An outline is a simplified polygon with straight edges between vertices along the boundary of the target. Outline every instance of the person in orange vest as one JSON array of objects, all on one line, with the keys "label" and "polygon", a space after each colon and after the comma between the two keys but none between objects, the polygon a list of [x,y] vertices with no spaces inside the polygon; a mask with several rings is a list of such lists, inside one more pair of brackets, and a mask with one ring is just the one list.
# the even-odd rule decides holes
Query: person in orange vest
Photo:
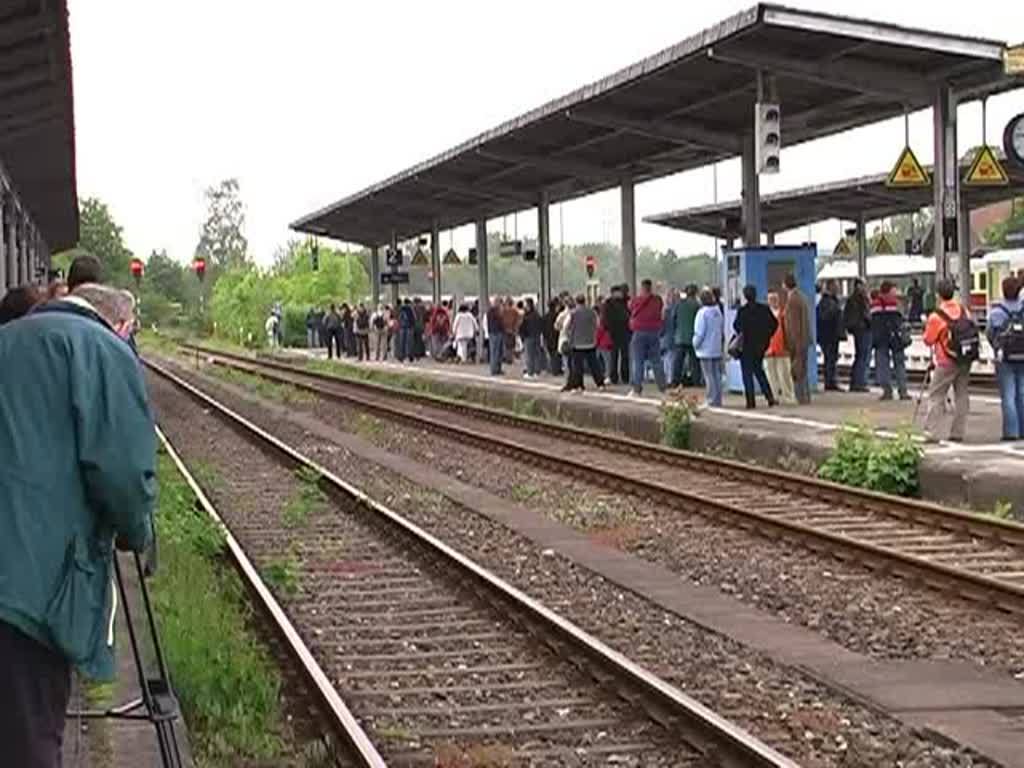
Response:
[{"label": "person in orange vest", "polygon": [[926,438],[932,441],[936,440],[936,428],[939,419],[943,413],[947,394],[951,387],[954,393],[954,410],[949,440],[955,442],[963,442],[969,408],[969,385],[971,364],[978,359],[980,348],[980,334],[967,309],[959,302],[954,300],[955,286],[950,280],[944,279],[937,282],[936,291],[940,300],[939,307],[929,317],[925,326],[924,343],[932,348],[934,368],[928,392],[928,408],[925,425]]}]

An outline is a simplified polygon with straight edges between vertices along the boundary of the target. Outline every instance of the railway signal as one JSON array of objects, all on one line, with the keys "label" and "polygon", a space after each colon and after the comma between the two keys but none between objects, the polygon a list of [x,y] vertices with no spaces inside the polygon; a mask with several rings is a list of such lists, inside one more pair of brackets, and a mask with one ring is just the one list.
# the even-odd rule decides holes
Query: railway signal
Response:
[{"label": "railway signal", "polygon": [[585,266],[586,272],[588,279],[593,278],[596,270],[596,259],[593,255],[589,255],[585,257]]},{"label": "railway signal", "polygon": [[781,116],[780,105],[776,103],[757,103],[755,109],[755,158],[758,172],[774,174],[780,172],[781,138]]},{"label": "railway signal", "polygon": [[193,270],[200,281],[203,281],[206,269],[206,259],[200,256],[195,258],[192,263]]},{"label": "railway signal", "polygon": [[144,270],[144,266],[142,260],[137,257],[133,257],[130,262],[130,270],[137,287],[140,285]]}]

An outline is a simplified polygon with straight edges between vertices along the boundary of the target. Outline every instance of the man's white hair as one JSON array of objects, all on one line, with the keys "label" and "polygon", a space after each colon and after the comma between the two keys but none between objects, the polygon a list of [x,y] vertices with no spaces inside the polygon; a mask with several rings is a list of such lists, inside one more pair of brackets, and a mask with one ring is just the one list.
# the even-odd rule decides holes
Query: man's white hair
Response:
[{"label": "man's white hair", "polygon": [[72,297],[80,298],[89,303],[98,314],[108,323],[112,326],[134,321],[135,298],[130,292],[95,283],[86,283],[77,287],[72,293]]}]

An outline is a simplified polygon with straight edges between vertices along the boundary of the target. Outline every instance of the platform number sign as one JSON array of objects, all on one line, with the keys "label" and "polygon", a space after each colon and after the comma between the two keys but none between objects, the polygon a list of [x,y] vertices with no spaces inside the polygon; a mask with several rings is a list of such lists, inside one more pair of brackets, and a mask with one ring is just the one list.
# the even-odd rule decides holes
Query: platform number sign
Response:
[{"label": "platform number sign", "polygon": [[388,248],[386,252],[386,265],[390,268],[397,268],[401,266],[403,262],[403,255],[401,249],[397,248]]}]

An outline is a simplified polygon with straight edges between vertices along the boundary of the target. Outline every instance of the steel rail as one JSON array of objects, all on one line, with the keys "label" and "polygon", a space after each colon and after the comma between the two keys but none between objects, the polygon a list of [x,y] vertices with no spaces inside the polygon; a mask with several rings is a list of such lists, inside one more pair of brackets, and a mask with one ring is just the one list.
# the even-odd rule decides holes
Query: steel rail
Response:
[{"label": "steel rail", "polygon": [[302,669],[317,695],[322,711],[330,716],[332,728],[337,736],[343,739],[362,768],[387,768],[386,764],[369,738],[306,645],[285,612],[264,583],[257,570],[221,518],[164,433],[157,425],[155,429],[160,442],[206,514],[212,518],[224,536],[228,553],[233,564],[242,577],[261,610],[269,619],[283,640],[294,662]]},{"label": "steel rail", "polygon": [[653,718],[660,709],[678,729],[684,741],[716,759],[725,768],[800,768],[796,763],[638,664],[451,547],[430,533],[388,508],[276,437],[152,360],[144,360],[151,370],[174,384],[252,439],[269,447],[294,464],[317,472],[326,489],[351,499],[411,538],[421,546],[541,627],[550,637],[549,643],[565,644],[648,697],[654,706],[645,707]]},{"label": "steel rail", "polygon": [[930,502],[899,497],[761,466],[669,447],[632,438],[559,422],[548,421],[462,401],[455,401],[426,393],[414,392],[383,384],[351,379],[302,368],[271,359],[241,355],[188,344],[180,345],[201,353],[252,365],[261,366],[326,382],[355,388],[413,402],[417,402],[500,423],[519,426],[552,435],[605,447],[615,445],[634,455],[685,469],[713,472],[730,479],[767,483],[771,488],[800,494],[816,500],[825,501],[941,528],[945,530],[1014,546],[1024,546],[1024,524],[991,517],[985,517]]},{"label": "steel rail", "polygon": [[[859,561],[881,571],[890,571],[1013,613],[1024,613],[1024,587],[799,522],[784,519],[651,480],[639,478],[538,449],[492,434],[483,435],[459,426],[297,380],[296,376],[342,387],[354,387],[405,400],[423,403],[569,439],[583,440],[607,449],[610,441],[636,455],[694,471],[712,471],[731,480],[767,482],[769,487],[848,507],[882,514],[960,534],[1017,546],[1024,544],[1024,525],[982,517],[928,503],[904,499],[714,457],[710,457],[563,424],[557,424],[381,385],[355,382],[274,362],[202,349],[215,363],[219,357],[233,367],[378,413],[387,418],[457,436],[461,440],[521,460],[527,459],[539,466],[546,466],[614,488],[630,487],[643,495],[702,514],[711,513],[737,522],[740,528],[796,538],[813,550]],[[278,369],[279,373],[269,373],[260,367]]]}]

